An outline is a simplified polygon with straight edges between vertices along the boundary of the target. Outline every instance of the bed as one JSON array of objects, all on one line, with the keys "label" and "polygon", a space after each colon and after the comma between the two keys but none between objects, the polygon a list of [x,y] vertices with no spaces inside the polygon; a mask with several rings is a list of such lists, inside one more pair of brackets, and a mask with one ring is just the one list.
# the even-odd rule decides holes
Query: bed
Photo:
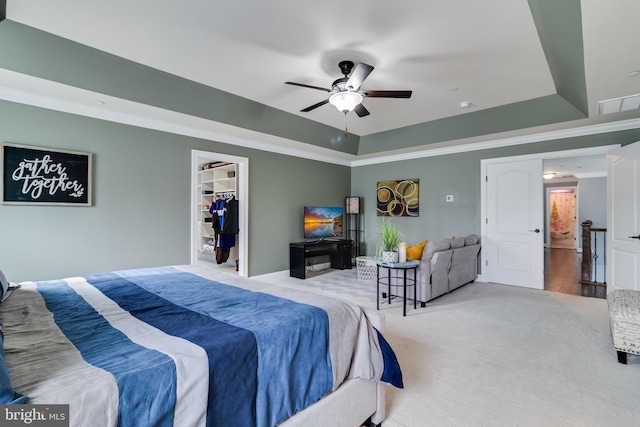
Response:
[{"label": "bed", "polygon": [[69,417],[71,426],[169,426],[358,426],[365,423],[380,424],[384,418],[384,383],[402,387],[402,373],[392,350],[382,335],[382,320],[376,311],[368,311],[347,302],[289,288],[279,287],[197,266],[172,266],[111,272],[42,282],[25,282],[0,304],[0,319],[4,336],[4,360],[9,376],[3,380],[11,383],[9,394],[14,403],[69,404]]}]

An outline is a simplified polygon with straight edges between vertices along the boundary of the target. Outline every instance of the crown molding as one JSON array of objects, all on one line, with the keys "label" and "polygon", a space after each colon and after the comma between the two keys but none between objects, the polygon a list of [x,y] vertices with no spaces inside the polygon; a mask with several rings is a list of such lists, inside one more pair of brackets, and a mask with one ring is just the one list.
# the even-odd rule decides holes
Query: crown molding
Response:
[{"label": "crown molding", "polygon": [[128,125],[186,136],[215,141],[238,146],[341,165],[350,167],[355,155],[251,130],[123,99],[6,70],[0,68],[0,99],[31,106]]},{"label": "crown molding", "polygon": [[219,142],[264,151],[351,167],[378,164],[518,145],[640,128],[640,118],[631,119],[546,131],[531,129],[529,134],[512,136],[498,134],[433,144],[390,152],[375,153],[359,156],[255,131],[110,96],[7,70],[0,69],[0,99],[12,102],[149,129]]},{"label": "crown molding", "polygon": [[360,166],[421,158],[504,147],[548,141],[627,130],[640,128],[640,118],[631,119],[592,125],[580,126],[576,127],[509,137],[494,136],[489,140],[466,143],[462,140],[446,143],[447,146],[434,146],[443,144],[432,144],[421,149],[415,148],[411,151],[405,151],[394,154],[380,155],[370,158],[354,160],[352,166]]}]

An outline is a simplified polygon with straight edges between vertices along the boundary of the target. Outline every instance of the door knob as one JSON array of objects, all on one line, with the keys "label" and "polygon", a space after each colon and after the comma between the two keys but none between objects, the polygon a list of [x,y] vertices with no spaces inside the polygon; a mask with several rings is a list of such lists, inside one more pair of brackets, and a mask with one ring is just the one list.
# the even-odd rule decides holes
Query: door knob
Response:
[{"label": "door knob", "polygon": [[528,230],[531,232],[539,233],[540,231],[541,230],[537,228],[533,230]]}]

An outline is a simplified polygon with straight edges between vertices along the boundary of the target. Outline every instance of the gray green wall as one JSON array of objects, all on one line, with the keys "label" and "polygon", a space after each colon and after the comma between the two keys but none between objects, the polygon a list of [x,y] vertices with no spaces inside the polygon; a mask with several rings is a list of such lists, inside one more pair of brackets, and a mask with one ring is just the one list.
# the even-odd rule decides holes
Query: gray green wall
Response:
[{"label": "gray green wall", "polygon": [[[0,267],[14,280],[46,278],[140,266],[185,263],[190,262],[190,161],[192,148],[249,158],[250,195],[248,272],[252,275],[288,269],[288,242],[302,238],[302,207],[304,203],[341,205],[350,188],[349,168],[219,143],[127,126],[3,102],[0,117],[0,141],[94,153],[94,208],[0,206],[0,225],[3,237],[0,243]],[[0,68],[203,118],[349,153],[357,152],[357,137],[318,123],[78,44],[9,20],[0,21]]]},{"label": "gray green wall", "polygon": [[[393,220],[403,230],[408,246],[426,239],[433,241],[454,235],[460,236],[479,231],[480,219],[480,194],[479,190],[480,164],[477,153],[465,153],[447,156],[432,157],[375,165],[357,167],[352,169],[352,193],[364,197],[363,207],[364,239],[367,255],[374,255],[376,248],[377,236],[375,230],[382,217],[376,217],[376,182],[384,180],[409,179],[419,178],[420,217],[398,217]],[[445,203],[445,194],[454,194],[456,203]]]},{"label": "gray green wall", "polygon": [[249,276],[288,269],[288,242],[302,239],[302,205],[307,204],[323,204],[341,206],[350,191],[350,172],[348,167],[334,165],[124,125],[7,102],[0,101],[0,141],[27,145],[92,152],[94,156],[93,189],[93,207],[84,207],[0,205],[0,268],[14,281],[49,279],[120,269],[173,264],[188,264],[190,259],[191,177],[191,150],[196,149],[245,157],[249,158],[250,174],[249,252],[248,256]]},{"label": "gray green wall", "polygon": [[[640,140],[639,130],[616,133],[418,159],[352,168],[119,124],[2,101],[0,105],[0,141],[13,143],[90,152],[94,154],[93,207],[27,206],[0,205],[0,266],[12,280],[42,279],[92,273],[116,269],[190,263],[191,149],[197,149],[249,158],[249,276],[289,269],[288,244],[302,238],[302,206],[310,204],[342,206],[346,194],[363,196],[364,239],[369,255],[375,251],[375,227],[379,220],[375,215],[375,189],[377,181],[391,179],[420,178],[420,216],[416,218],[399,218],[398,223],[405,232],[409,243],[480,232],[480,163],[482,159],[613,144],[625,144]],[[449,204],[444,202],[445,194],[453,194],[456,202]]]},{"label": "gray green wall", "polygon": [[[376,238],[376,228],[381,218],[376,216],[376,185],[378,181],[415,178],[420,179],[420,217],[400,217],[395,220],[404,233],[408,244],[414,244],[426,239],[431,241],[453,236],[459,236],[474,233],[480,235],[481,225],[480,211],[481,205],[481,160],[487,159],[566,150],[616,144],[624,145],[640,140],[640,130],[635,130],[550,141],[507,147],[415,159],[382,164],[363,166],[352,168],[352,194],[363,196],[363,219],[364,239],[367,255],[375,254]],[[446,203],[444,197],[449,194],[454,195],[454,203]]]}]

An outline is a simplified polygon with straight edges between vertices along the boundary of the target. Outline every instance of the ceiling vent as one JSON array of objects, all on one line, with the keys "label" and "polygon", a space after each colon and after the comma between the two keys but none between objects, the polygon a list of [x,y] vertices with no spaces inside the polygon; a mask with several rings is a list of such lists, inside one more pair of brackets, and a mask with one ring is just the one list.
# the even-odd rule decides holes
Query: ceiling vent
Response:
[{"label": "ceiling vent", "polygon": [[599,114],[603,115],[606,114],[622,112],[640,108],[640,94],[607,100],[601,101],[597,104],[599,104]]}]

